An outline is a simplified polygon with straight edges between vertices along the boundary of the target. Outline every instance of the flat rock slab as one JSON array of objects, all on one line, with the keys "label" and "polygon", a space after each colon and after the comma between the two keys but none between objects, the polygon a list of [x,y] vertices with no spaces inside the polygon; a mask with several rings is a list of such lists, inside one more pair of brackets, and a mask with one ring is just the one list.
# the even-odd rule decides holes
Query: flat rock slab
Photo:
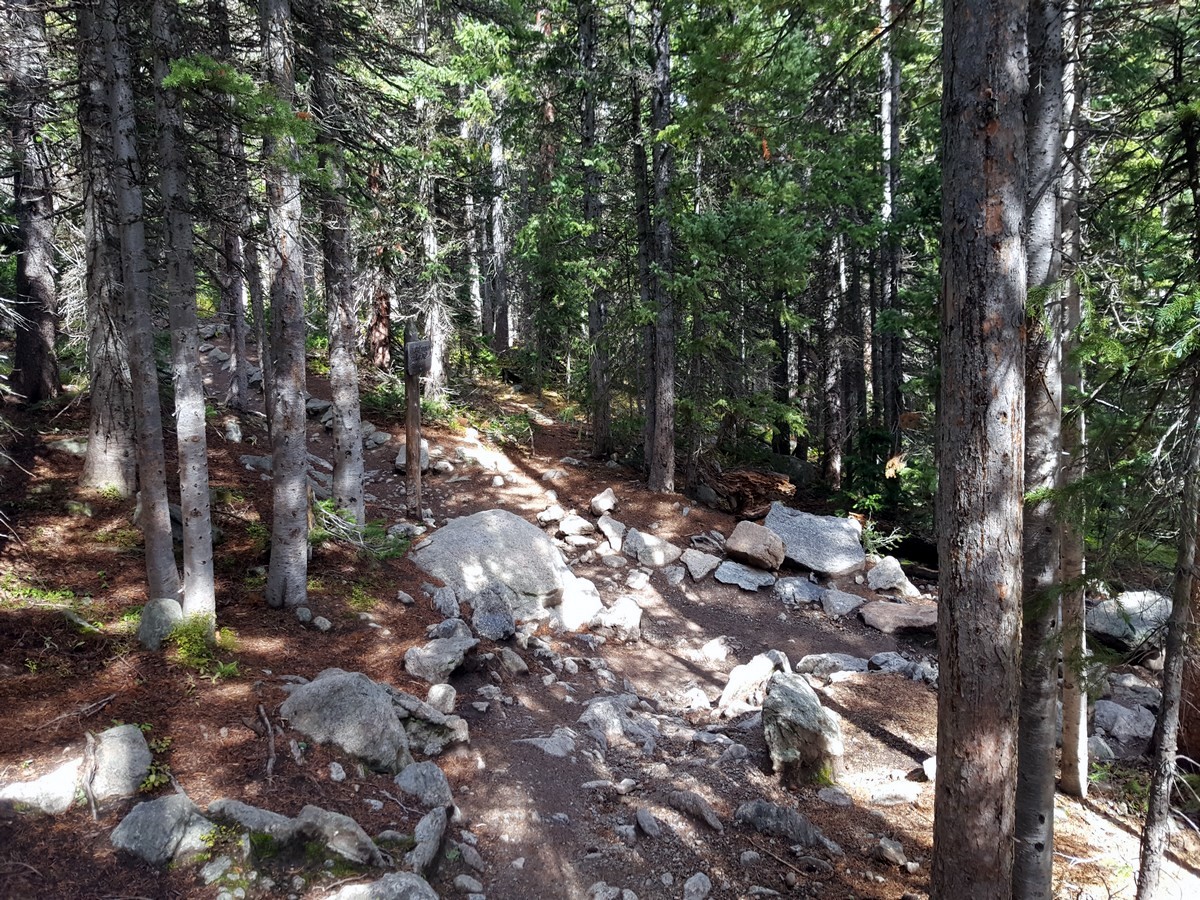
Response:
[{"label": "flat rock slab", "polygon": [[779,579],[774,587],[773,594],[778,599],[787,607],[797,607],[803,604],[819,602],[825,589],[811,581],[806,577],[788,577]]},{"label": "flat rock slab", "polygon": [[828,516],[818,516],[791,509],[776,501],[772,505],[764,523],[766,527],[779,536],[784,543],[786,558],[799,565],[814,571],[836,575],[860,571],[865,565],[866,557],[861,542],[861,526],[853,519]]},{"label": "flat rock slab", "polygon": [[774,835],[807,848],[823,848],[837,853],[841,852],[837,845],[824,836],[820,830],[796,810],[771,803],[762,799],[742,804],[735,813],[735,822],[740,825],[751,828],[763,834]]},{"label": "flat rock slab", "polygon": [[751,568],[741,563],[729,561],[724,561],[716,570],[714,577],[717,581],[728,584],[734,584],[746,591],[756,591],[764,587],[769,587],[775,584],[775,577],[767,572]]},{"label": "flat rock slab", "polygon": [[862,597],[835,589],[825,589],[821,595],[822,607],[827,615],[835,617],[842,617],[848,615],[863,606],[866,601]]},{"label": "flat rock slab", "polygon": [[682,554],[681,549],[666,541],[652,535],[631,528],[623,538],[623,551],[626,555],[636,559],[641,565],[653,568],[658,568],[673,564],[679,560]]},{"label": "flat rock slab", "polygon": [[935,633],[937,624],[937,603],[919,603],[901,604],[882,601],[873,601],[858,608],[858,614],[866,624],[886,634],[902,634]]},{"label": "flat rock slab", "polygon": [[357,884],[344,887],[335,893],[329,896],[329,900],[438,900],[438,895],[422,877],[412,873],[390,873],[379,880],[368,884]]},{"label": "flat rock slab", "polygon": [[690,548],[683,551],[681,558],[689,573],[694,581],[699,581],[712,572],[721,564],[721,559],[714,555]]}]

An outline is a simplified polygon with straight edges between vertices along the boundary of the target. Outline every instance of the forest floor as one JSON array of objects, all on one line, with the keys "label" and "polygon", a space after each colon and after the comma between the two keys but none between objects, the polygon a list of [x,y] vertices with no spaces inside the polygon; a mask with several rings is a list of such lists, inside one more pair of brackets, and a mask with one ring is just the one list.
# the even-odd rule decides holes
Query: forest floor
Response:
[{"label": "forest floor", "polygon": [[[287,675],[310,678],[330,666],[361,672],[423,698],[429,686],[405,673],[402,657],[438,619],[421,587],[430,580],[405,559],[377,560],[331,542],[313,549],[308,606],[333,624],[326,634],[301,624],[291,612],[267,608],[262,595],[271,486],[238,457],[267,452],[261,417],[242,416],[243,443],[230,443],[215,416],[208,435],[211,484],[221,492],[213,514],[225,537],[215,550],[219,625],[236,633],[236,647],[219,654],[238,674],[218,678],[138,647],[130,611],[146,601],[140,539],[130,520],[134,504],[77,488],[81,458],[49,447],[50,441],[87,435],[87,405],[72,402],[32,417],[9,411],[11,464],[0,470],[0,508],[10,534],[0,547],[0,783],[34,778],[80,748],[86,735],[118,723],[139,723],[157,748],[156,761],[200,807],[224,796],[293,816],[308,803],[351,815],[372,835],[388,828],[410,833],[421,813],[394,800],[389,776],[359,772],[329,746],[307,746],[298,763],[283,740],[272,777],[266,774],[268,743],[258,722],[259,704],[275,723]],[[844,808],[818,800],[816,787],[785,788],[773,774],[760,729],[726,731],[750,751],[747,759],[718,762],[726,745],[686,736],[665,738],[649,757],[631,747],[555,758],[519,740],[574,726],[587,699],[604,693],[605,683],[583,664],[577,676],[548,684],[530,653],[530,675],[499,675],[486,641],[452,679],[472,739],[435,759],[449,777],[461,816],[450,832],[471,831],[489,868],[479,876],[489,898],[583,898],[599,880],[650,897],[678,897],[693,872],[708,874],[715,898],[747,897],[756,885],[791,897],[896,899],[927,894],[932,843],[933,785],[919,782],[915,802],[879,805],[890,784],[910,783],[935,748],[936,692],[897,675],[863,674],[829,686],[821,700],[842,715],[846,753],[839,783],[855,802]],[[641,641],[591,647],[577,635],[546,636],[562,657],[602,657],[615,680],[654,705],[698,688],[715,700],[733,667],[766,650],[779,649],[794,663],[808,653],[841,652],[863,657],[893,649],[915,658],[936,656],[931,640],[895,639],[852,618],[833,619],[814,609],[786,610],[766,590],[755,595],[710,579],[671,586],[659,570],[636,595],[644,611]],[[635,471],[588,459],[579,428],[556,417],[555,403],[499,385],[477,396],[478,416],[528,415],[533,434],[522,446],[497,448],[514,466],[501,488],[478,466],[426,476],[425,501],[437,522],[498,507],[533,520],[555,494],[562,507],[586,509],[590,497],[611,486],[620,500],[615,518],[683,546],[704,530],[730,533],[737,520],[674,495],[649,494]],[[108,835],[131,805],[126,802],[94,819],[84,805],[56,817],[0,816],[0,897],[214,898],[190,865],[161,871],[115,854]],[[1058,795],[1055,884],[1060,897],[1132,897],[1144,774],[1132,768],[1121,777],[1099,778],[1087,802]],[[761,798],[798,809],[846,851],[827,871],[804,864],[783,841],[732,824],[738,804]],[[404,427],[401,409],[363,414],[394,440],[367,453],[369,517],[391,524],[404,518],[403,477],[392,468]],[[317,898],[371,874],[316,867],[299,860],[258,867],[280,885],[263,896]],[[1200,841],[1183,832],[1176,834],[1162,897],[1200,897]],[[692,789],[708,799],[726,826],[720,834],[668,807],[667,792]],[[637,806],[647,807],[664,825],[662,835],[626,846],[614,827],[632,822]],[[479,450],[465,424],[426,429],[428,441],[451,461],[460,445]],[[597,563],[574,567],[611,601],[628,572]],[[439,894],[451,896],[464,862],[448,852],[429,879]],[[877,858],[880,838],[895,838],[918,867],[912,873]],[[331,439],[310,418],[310,452],[328,459]],[[580,787],[589,780],[637,781],[629,795]],[[331,760],[343,761],[350,776],[339,784],[328,773]],[[99,630],[85,634],[62,611],[70,609]],[[311,394],[328,398],[325,380],[310,375]],[[689,714],[696,730],[713,722],[707,711]],[[700,648],[723,636],[726,658]],[[491,685],[503,698],[476,710]],[[418,598],[412,606],[397,601],[398,590]],[[744,865],[743,852],[758,852],[760,861]],[[839,587],[862,592],[850,579]]]}]

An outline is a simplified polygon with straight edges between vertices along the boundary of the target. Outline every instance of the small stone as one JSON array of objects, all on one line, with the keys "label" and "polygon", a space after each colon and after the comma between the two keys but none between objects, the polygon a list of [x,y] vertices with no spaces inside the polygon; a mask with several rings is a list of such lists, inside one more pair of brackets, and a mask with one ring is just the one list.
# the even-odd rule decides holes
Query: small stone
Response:
[{"label": "small stone", "polygon": [[414,598],[409,594],[402,590],[397,590],[396,601],[407,606],[412,606],[415,602]]},{"label": "small stone", "polygon": [[329,764],[329,774],[332,781],[339,783],[344,782],[347,776],[343,766],[338,762],[334,761]]},{"label": "small stone", "polygon": [[311,621],[314,628],[323,633],[331,630],[332,624],[328,619],[322,616],[317,616]]},{"label": "small stone", "polygon": [[454,885],[457,890],[464,894],[481,893],[483,890],[483,884],[476,879],[468,875],[461,874],[454,878]]},{"label": "small stone", "polygon": [[594,515],[598,516],[602,516],[611,512],[617,507],[617,498],[613,489],[609,487],[599,494],[593,497],[590,502],[589,507]]},{"label": "small stone", "polygon": [[904,867],[907,863],[907,859],[904,853],[902,845],[897,841],[885,837],[881,839],[876,850],[876,857],[882,861],[890,863],[899,867]]},{"label": "small stone", "polygon": [[751,850],[747,850],[740,853],[739,860],[743,867],[750,867],[761,861],[761,855],[755,851]]},{"label": "small stone", "polygon": [[818,799],[829,805],[842,808],[847,808],[853,806],[853,800],[843,789],[835,787],[825,787],[818,790]]},{"label": "small stone", "polygon": [[626,579],[625,586],[631,590],[640,590],[648,586],[650,582],[650,574],[640,569],[637,569],[630,572]]},{"label": "small stone", "polygon": [[511,862],[511,867],[519,871],[524,869],[525,862],[525,857],[518,857]]},{"label": "small stone", "polygon": [[864,604],[864,599],[856,595],[834,589],[827,589],[822,593],[821,602],[826,614],[835,617],[840,617],[850,614]]},{"label": "small stone", "polygon": [[440,712],[450,715],[454,710],[457,694],[456,689],[448,684],[439,684],[430,686],[427,696],[426,702]]},{"label": "small stone", "polygon": [[706,900],[712,889],[712,884],[708,876],[703,873],[698,872],[693,875],[685,882],[683,894],[683,900]]},{"label": "small stone", "polygon": [[492,486],[496,488],[503,488],[506,484],[504,477],[500,475],[497,475],[492,477]]},{"label": "small stone", "polygon": [[648,809],[639,807],[636,813],[636,822],[638,827],[648,836],[655,839],[661,835],[661,829],[657,820],[654,816]]},{"label": "small stone", "polygon": [[725,561],[718,566],[714,576],[717,581],[728,584],[735,584],[743,590],[754,592],[764,587],[771,587],[775,582],[775,577],[769,573],[758,570],[737,562]]},{"label": "small stone", "polygon": [[529,670],[528,664],[514,651],[510,648],[506,647],[501,647],[499,653],[501,663],[505,669],[511,674],[516,675],[527,674]]}]

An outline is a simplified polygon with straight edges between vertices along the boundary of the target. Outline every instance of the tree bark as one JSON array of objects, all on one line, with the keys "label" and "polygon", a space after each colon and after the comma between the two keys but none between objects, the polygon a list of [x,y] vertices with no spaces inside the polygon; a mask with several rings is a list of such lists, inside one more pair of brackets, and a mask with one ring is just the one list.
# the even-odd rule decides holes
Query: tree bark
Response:
[{"label": "tree bark", "polygon": [[939,647],[938,751],[931,895],[936,900],[1011,898],[1018,703],[1023,478],[1025,249],[1022,238],[1026,203],[1025,96],[1027,91],[1026,10],[1023,1],[953,0],[946,5],[944,25],[941,372],[938,424]]},{"label": "tree bark", "polygon": [[[1082,242],[1079,214],[1079,197],[1084,161],[1079,125],[1083,104],[1083,79],[1078,65],[1082,38],[1082,5],[1077,4],[1065,24],[1064,40],[1070,47],[1064,74],[1064,116],[1067,122],[1064,140],[1064,155],[1068,161],[1064,176],[1063,243],[1065,262],[1071,268],[1066,279],[1063,330],[1069,349],[1063,354],[1063,402],[1077,406],[1063,421],[1064,481],[1076,482],[1085,476],[1086,421],[1084,408],[1077,403],[1083,392],[1083,374],[1077,351],[1082,320],[1081,286],[1078,271]],[[1063,676],[1062,687],[1063,725],[1060,773],[1062,791],[1084,799],[1088,791],[1087,698],[1084,674],[1086,660],[1084,579],[1085,575],[1084,509],[1062,519],[1061,560],[1062,597],[1061,601]]]},{"label": "tree bark", "polygon": [[138,523],[144,536],[149,597],[178,599],[181,586],[174,556],[167,490],[161,414],[155,358],[149,286],[150,265],[146,249],[142,174],[138,157],[134,98],[125,23],[119,18],[120,6],[115,0],[102,0],[102,22],[109,89],[117,221],[123,282],[122,324],[128,343],[138,441],[139,509]]},{"label": "tree bark", "polygon": [[[270,135],[264,142],[268,224],[271,253],[271,351],[274,373],[271,408],[273,514],[266,600],[273,607],[302,605],[306,599],[308,508],[305,390],[304,266],[301,238],[301,207],[297,141],[289,135]],[[263,24],[263,52],[267,77],[279,101],[290,107],[295,100],[293,19],[289,0],[262,0]]]},{"label": "tree bark", "polygon": [[895,56],[895,42],[896,16],[900,8],[898,0],[880,0],[882,40],[882,88],[881,109],[883,176],[883,200],[881,208],[881,221],[884,229],[881,247],[881,318],[879,340],[880,386],[884,425],[891,437],[891,454],[900,453],[901,443],[900,417],[903,410],[902,386],[903,380],[903,345],[900,327],[899,272],[899,240],[895,220],[895,204],[899,189],[900,142],[899,104],[901,79],[900,65]]},{"label": "tree bark", "polygon": [[1060,188],[1062,165],[1063,65],[1062,0],[1031,0],[1028,20],[1030,81],[1026,115],[1028,172],[1027,227],[1026,231],[1028,307],[1025,388],[1025,493],[1023,545],[1021,696],[1018,753],[1013,895],[1018,900],[1051,900],[1052,882],[1058,679],[1061,533],[1057,496],[1061,483],[1062,374],[1061,369],[1062,322]]},{"label": "tree bark", "polygon": [[652,492],[674,492],[675,464],[675,314],[674,289],[670,282],[673,269],[672,233],[670,195],[673,177],[674,147],[661,136],[671,123],[672,96],[669,23],[661,0],[654,0],[651,6],[651,33],[654,58],[651,97],[651,128],[654,138],[652,159],[654,200],[653,213],[653,236],[652,303],[655,311],[653,384],[654,412],[648,486]]},{"label": "tree bark", "polygon": [[1152,741],[1152,775],[1141,841],[1140,864],[1136,900],[1154,900],[1161,874],[1162,861],[1170,831],[1170,802],[1177,769],[1177,754],[1184,669],[1193,628],[1193,612],[1197,588],[1196,573],[1200,558],[1200,399],[1200,371],[1193,371],[1191,396],[1186,423],[1188,440],[1183,495],[1172,596],[1172,607],[1167,626],[1161,700]]},{"label": "tree bark", "polygon": [[333,472],[332,497],[336,509],[348,511],[359,526],[365,523],[363,438],[361,424],[358,370],[355,357],[357,349],[357,313],[354,301],[350,214],[346,196],[346,179],[339,137],[344,127],[338,90],[336,62],[331,39],[320,22],[316,28],[318,70],[316,80],[316,92],[320,115],[320,161],[326,175],[321,198],[324,277],[328,324],[330,380],[333,406]]},{"label": "tree bark", "polygon": [[164,259],[171,339],[183,547],[183,612],[187,617],[200,616],[214,622],[216,613],[206,429],[204,382],[201,368],[195,296],[196,290],[193,223],[190,209],[184,123],[177,94],[162,84],[170,73],[170,61],[178,55],[175,0],[154,0],[151,10],[151,29],[154,46],[155,109],[164,225]]},{"label": "tree bark", "polygon": [[137,437],[126,338],[119,321],[120,289],[115,265],[122,255],[114,221],[114,206],[107,78],[95,3],[81,3],[78,13],[78,55],[81,86],[78,110],[83,201],[84,246],[86,278],[90,396],[89,442],[79,485],[100,490],[112,490],[127,498],[136,492]]},{"label": "tree bark", "polygon": [[52,170],[43,140],[43,130],[48,114],[46,107],[48,96],[46,25],[44,7],[35,0],[14,0],[11,6],[13,40],[12,69],[9,74],[13,176],[17,242],[15,311],[18,315],[10,385],[25,404],[35,404],[57,396],[61,387],[55,353],[56,303]]},{"label": "tree bark", "polygon": [[490,325],[493,351],[499,355],[510,348],[510,317],[508,283],[505,194],[507,190],[508,176],[501,127],[498,121],[491,129],[491,146],[490,157],[492,181],[491,220],[491,263],[489,267],[490,295],[491,300],[490,317],[486,305],[484,327],[486,337]]},{"label": "tree bark", "polygon": [[[583,159],[583,218],[587,233],[588,252],[593,265],[600,264],[602,238],[601,175],[595,155],[597,151],[597,130],[596,115],[598,84],[597,59],[599,41],[598,10],[594,0],[581,0],[578,10],[579,58],[583,81],[581,104],[581,155]],[[588,296],[589,384],[591,398],[592,452],[595,456],[606,456],[612,453],[610,364],[606,330],[608,317],[609,295],[602,279],[597,279]]]}]

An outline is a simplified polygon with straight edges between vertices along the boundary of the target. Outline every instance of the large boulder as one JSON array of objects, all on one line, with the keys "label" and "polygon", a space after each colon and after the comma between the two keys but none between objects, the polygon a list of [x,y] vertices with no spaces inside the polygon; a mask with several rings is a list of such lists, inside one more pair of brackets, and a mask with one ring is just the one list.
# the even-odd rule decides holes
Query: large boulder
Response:
[{"label": "large boulder", "polygon": [[406,732],[400,723],[388,690],[363,674],[330,669],[318,674],[313,681],[295,688],[280,709],[280,715],[296,729],[319,743],[331,743],[379,770],[398,772],[412,762]]},{"label": "large boulder", "polygon": [[415,798],[426,807],[448,806],[453,803],[452,791],[447,778],[439,766],[431,761],[412,763],[394,778],[394,783],[402,792]]},{"label": "large boulder", "polygon": [[1162,630],[1170,614],[1171,602],[1169,597],[1153,591],[1127,591],[1108,599],[1086,610],[1086,630],[1106,643],[1129,649],[1147,642],[1157,645],[1162,644]]},{"label": "large boulder", "polygon": [[205,838],[213,831],[213,824],[204,817],[190,799],[180,794],[172,794],[155,800],[140,803],[131,810],[112,832],[110,839],[115,849],[127,852],[153,865],[161,866],[173,860],[185,859],[206,850]]},{"label": "large boulder", "polygon": [[149,773],[152,762],[152,755],[141,729],[131,723],[106,730],[98,736],[95,754],[95,768],[91,783],[91,790],[94,798],[98,803],[135,796]]},{"label": "large boulder", "polygon": [[412,675],[433,684],[445,683],[453,671],[464,662],[466,654],[480,642],[473,636],[465,622],[459,619],[449,619],[432,629],[433,640],[421,647],[412,647],[406,651],[404,659],[405,669]]},{"label": "large boulder", "polygon": [[174,598],[161,598],[148,601],[141,611],[137,635],[140,644],[148,650],[157,651],[176,626],[182,623],[184,617],[180,603]]},{"label": "large boulder", "polygon": [[760,708],[767,683],[776,671],[791,673],[791,665],[785,654],[776,649],[757,655],[747,663],[737,666],[731,671],[726,685],[718,702],[719,713],[724,716],[735,717],[743,713]]},{"label": "large boulder", "polygon": [[763,524],[782,539],[787,559],[813,571],[837,575],[860,571],[865,565],[866,557],[861,542],[861,525],[854,519],[826,516],[818,516],[791,509],[776,501],[772,505]]},{"label": "large boulder", "polygon": [[895,592],[907,599],[914,599],[920,597],[920,592],[909,580],[901,564],[895,557],[887,556],[880,560],[867,574],[867,584],[872,590],[880,592]]},{"label": "large boulder", "polygon": [[682,554],[681,549],[653,535],[630,529],[624,537],[623,544],[623,553],[637,560],[643,566],[655,568],[671,565],[678,561]]},{"label": "large boulder", "polygon": [[782,538],[770,529],[749,521],[740,521],[726,542],[726,553],[733,559],[751,566],[770,571],[777,570],[784,561],[785,551]]},{"label": "large boulder", "polygon": [[0,810],[7,808],[55,814],[66,812],[74,802],[82,761],[81,757],[75,757],[62,764],[50,772],[32,781],[14,783],[0,787]]},{"label": "large boulder", "polygon": [[511,590],[512,612],[518,621],[545,619],[547,609],[560,603],[565,587],[574,576],[549,537],[529,522],[505,510],[489,510],[453,520],[418,545],[409,558],[424,571],[454,588],[460,597],[469,597],[494,584],[502,584]]},{"label": "large boulder", "polygon": [[775,772],[798,777],[803,780],[830,780],[836,777],[844,751],[839,720],[833,713],[823,708],[816,694],[802,675],[779,672],[773,675],[768,683],[762,712],[764,735]]},{"label": "large boulder", "polygon": [[909,634],[932,633],[936,632],[937,616],[937,604],[928,602],[908,603],[893,603],[885,601],[872,601],[858,608],[858,613],[864,623],[886,634]]}]

